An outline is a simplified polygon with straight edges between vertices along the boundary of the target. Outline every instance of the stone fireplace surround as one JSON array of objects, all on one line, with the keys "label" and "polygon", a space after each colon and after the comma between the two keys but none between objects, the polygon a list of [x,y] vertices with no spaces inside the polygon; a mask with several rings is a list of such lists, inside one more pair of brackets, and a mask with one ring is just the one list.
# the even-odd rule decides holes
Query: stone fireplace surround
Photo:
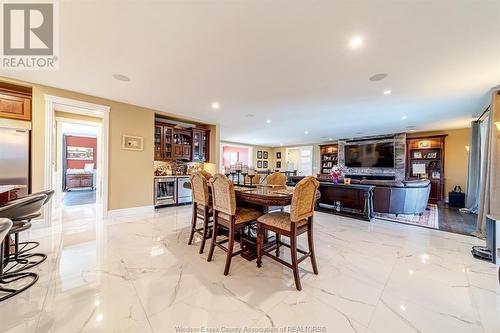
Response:
[{"label": "stone fireplace surround", "polygon": [[395,148],[395,168],[374,168],[370,167],[364,168],[347,168],[346,175],[358,179],[366,179],[389,180],[403,181],[405,177],[406,147],[406,133],[396,133],[396,134],[380,136],[369,136],[338,140],[339,149],[338,160],[340,166],[345,166],[345,152],[344,147],[347,145],[359,144],[361,143],[366,144],[375,143],[394,142]]}]

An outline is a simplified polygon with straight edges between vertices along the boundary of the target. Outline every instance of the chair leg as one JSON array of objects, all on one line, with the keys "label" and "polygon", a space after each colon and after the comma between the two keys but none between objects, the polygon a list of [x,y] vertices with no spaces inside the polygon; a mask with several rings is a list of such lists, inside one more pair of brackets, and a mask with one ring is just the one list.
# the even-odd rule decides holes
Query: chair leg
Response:
[{"label": "chair leg", "polygon": [[204,214],[203,229],[203,233],[201,242],[199,252],[201,255],[203,253],[206,240],[208,233],[209,225],[208,227],[209,220],[208,207],[205,207]]},{"label": "chair leg", "polygon": [[280,254],[280,249],[281,235],[277,233],[276,234],[276,247],[275,254],[278,258]]},{"label": "chair leg", "polygon": [[188,245],[191,245],[192,243],[196,227],[197,213],[197,204],[195,203],[193,203],[193,211],[192,216],[191,229],[190,236],[188,241]]},{"label": "chair leg", "polygon": [[262,265],[262,256],[263,246],[264,232],[264,228],[263,228],[261,223],[257,223],[257,245],[256,243],[257,249],[257,267],[259,267],[259,269]]},{"label": "chair leg", "polygon": [[214,218],[212,230],[212,237],[209,252],[207,259],[207,261],[211,261],[213,256],[215,245],[216,240],[218,232],[218,221],[217,212],[214,212]]},{"label": "chair leg", "polygon": [[308,241],[309,252],[311,253],[310,258],[311,258],[311,262],[314,274],[318,274],[317,262],[316,262],[314,246],[313,237],[313,227],[312,218],[310,218],[308,224],[308,229],[307,233]]},{"label": "chair leg", "polygon": [[228,275],[233,255],[234,242],[235,234],[235,229],[234,222],[232,222],[230,227],[229,230],[229,237],[227,250],[225,267],[224,270],[224,275]]},{"label": "chair leg", "polygon": [[299,269],[297,259],[297,242],[296,227],[292,226],[291,236],[290,238],[292,266],[296,289],[300,291],[301,289],[301,285],[299,273]]}]

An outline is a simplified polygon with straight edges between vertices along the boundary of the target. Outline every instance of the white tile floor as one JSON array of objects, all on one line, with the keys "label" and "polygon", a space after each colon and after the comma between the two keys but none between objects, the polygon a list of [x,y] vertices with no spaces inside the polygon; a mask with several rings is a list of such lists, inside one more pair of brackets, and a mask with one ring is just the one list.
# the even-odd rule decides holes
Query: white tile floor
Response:
[{"label": "white tile floor", "polygon": [[291,272],[265,257],[261,270],[239,256],[234,259],[229,277],[223,276],[224,253],[216,249],[213,263],[206,262],[206,253],[199,255],[197,245],[187,246],[191,210],[188,206],[161,209],[154,217],[140,216],[104,220],[96,218],[92,207],[68,208],[55,218],[51,228],[43,227],[30,231],[30,237],[40,241],[49,258],[38,270],[42,277],[35,287],[11,300],[0,303],[0,332],[174,332],[179,328],[191,329],[214,328],[264,328],[263,332],[291,332],[311,326],[327,332],[364,332],[369,333],[442,332],[500,332],[500,290],[496,266],[470,258],[470,247],[482,242],[471,237],[383,221],[367,222],[316,212],[315,239],[320,275],[311,274],[309,261],[303,263],[302,293],[295,290]]}]

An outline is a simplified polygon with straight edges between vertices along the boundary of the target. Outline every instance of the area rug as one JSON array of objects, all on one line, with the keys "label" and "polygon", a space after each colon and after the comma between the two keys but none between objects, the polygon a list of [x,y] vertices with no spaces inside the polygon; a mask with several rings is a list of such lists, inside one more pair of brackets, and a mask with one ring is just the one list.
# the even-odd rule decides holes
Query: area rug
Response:
[{"label": "area rug", "polygon": [[423,212],[422,215],[416,214],[398,214],[398,217],[394,214],[380,213],[375,212],[374,215],[376,218],[394,222],[421,226],[435,229],[439,229],[438,208],[436,204],[429,204],[428,209]]}]

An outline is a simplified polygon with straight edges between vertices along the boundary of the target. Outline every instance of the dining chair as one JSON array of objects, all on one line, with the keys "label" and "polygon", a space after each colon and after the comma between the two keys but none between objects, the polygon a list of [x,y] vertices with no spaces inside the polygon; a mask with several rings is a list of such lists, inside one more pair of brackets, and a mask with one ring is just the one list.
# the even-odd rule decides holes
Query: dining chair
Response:
[{"label": "dining chair", "polygon": [[[192,245],[193,238],[195,233],[196,233],[202,236],[199,250],[199,254],[203,253],[205,245],[206,239],[210,237],[209,233],[211,228],[210,224],[211,220],[210,217],[213,213],[213,209],[209,193],[207,177],[202,172],[197,172],[190,176],[190,179],[193,196],[193,208],[191,230],[188,245]],[[197,227],[197,220],[200,219],[203,223],[203,227]]]},{"label": "dining chair", "polygon": [[280,172],[275,172],[273,173],[267,177],[266,182],[267,186],[268,185],[285,186],[286,184],[287,179],[286,175]]},{"label": "dining chair", "polygon": [[250,176],[246,175],[245,174],[244,183],[248,185],[251,183],[253,184],[251,185],[256,185],[260,184],[261,177],[260,174],[256,173],[255,173],[253,177],[248,177]]},{"label": "dining chair", "polygon": [[[241,236],[245,227],[250,223],[256,221],[258,217],[263,214],[258,211],[250,208],[236,207],[236,198],[233,183],[225,176],[221,174],[217,174],[210,180],[210,185],[212,189],[213,204],[214,218],[211,243],[207,261],[212,261],[215,245],[226,252],[226,261],[224,271],[224,275],[228,275],[232,257],[240,254],[245,249],[241,248],[233,253],[236,232]],[[221,226],[225,227],[228,232],[228,238],[221,241],[217,241],[217,237]],[[227,247],[222,246],[227,242]]]},{"label": "dining chair", "polygon": [[211,178],[212,178],[213,175],[210,173],[202,169],[202,170],[199,171],[198,173],[199,173],[205,177],[207,181],[208,180]]},{"label": "dining chair", "polygon": [[[257,267],[261,267],[262,263],[262,256],[265,255],[292,269],[297,290],[302,290],[299,273],[299,263],[310,256],[314,274],[318,274],[318,270],[315,256],[313,240],[313,217],[316,192],[319,186],[319,182],[313,177],[309,176],[301,180],[296,186],[293,193],[290,213],[286,212],[274,212],[266,214],[258,218],[257,229]],[[270,253],[275,247],[263,250],[264,232],[268,230],[276,233],[276,256]],[[279,258],[279,252],[280,244],[291,249],[291,264]],[[310,250],[307,252],[297,247],[298,236],[307,231],[308,248]],[[290,238],[290,244],[282,242],[280,236],[285,236]],[[303,254],[303,257],[297,258],[297,253]]]}]

